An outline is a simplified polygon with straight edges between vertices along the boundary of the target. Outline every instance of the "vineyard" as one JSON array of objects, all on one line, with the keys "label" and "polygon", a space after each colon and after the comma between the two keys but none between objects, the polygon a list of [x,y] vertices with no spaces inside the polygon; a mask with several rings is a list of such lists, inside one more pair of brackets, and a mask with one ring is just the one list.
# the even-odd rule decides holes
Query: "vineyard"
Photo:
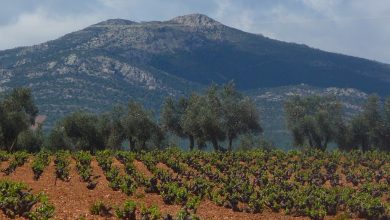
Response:
[{"label": "vineyard", "polygon": [[0,152],[1,169],[0,180],[0,219],[12,218],[31,219],[204,219],[332,219],[390,219],[390,154],[376,151],[369,152],[353,151],[349,152],[312,150],[283,152],[278,150],[267,151],[263,150],[228,153],[196,151],[187,152],[172,148],[165,150],[132,152],[124,151],[99,151],[94,154],[84,151],[73,152],[63,151],[52,153],[42,152],[35,154],[20,152],[11,153]]}]

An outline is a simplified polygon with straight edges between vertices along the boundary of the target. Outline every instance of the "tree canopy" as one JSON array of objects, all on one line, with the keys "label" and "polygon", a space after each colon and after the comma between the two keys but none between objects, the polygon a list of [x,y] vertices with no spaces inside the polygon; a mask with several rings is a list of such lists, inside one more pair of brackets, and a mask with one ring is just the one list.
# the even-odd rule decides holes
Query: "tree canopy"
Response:
[{"label": "tree canopy", "polygon": [[294,96],[285,102],[285,112],[288,130],[290,130],[296,145],[301,146],[307,145],[310,147],[325,150],[330,142],[337,140],[337,132],[338,124],[343,121],[342,105],[333,97],[326,97],[314,96],[304,97]]},{"label": "tree canopy", "polygon": [[[34,135],[30,132],[27,132],[35,122],[35,118],[38,113],[38,109],[35,104],[32,95],[31,90],[26,88],[17,88],[6,94],[2,94],[2,98],[0,100],[0,148],[5,150],[12,151],[18,148],[18,139],[20,144],[26,139],[28,134]],[[23,137],[19,137],[22,133]]]},{"label": "tree canopy", "polygon": [[170,98],[165,101],[162,110],[162,124],[165,129],[181,137],[187,137],[190,142],[189,148],[193,149],[196,141],[198,149],[205,148],[207,142],[211,144],[216,151],[225,149],[220,144],[220,142],[228,140],[228,150],[233,150],[232,142],[240,135],[249,132],[258,133],[262,131],[260,124],[259,112],[256,106],[252,100],[244,96],[236,90],[234,83],[231,82],[221,87],[213,85],[208,88],[204,94],[192,94],[188,99],[182,98],[175,102]]}]

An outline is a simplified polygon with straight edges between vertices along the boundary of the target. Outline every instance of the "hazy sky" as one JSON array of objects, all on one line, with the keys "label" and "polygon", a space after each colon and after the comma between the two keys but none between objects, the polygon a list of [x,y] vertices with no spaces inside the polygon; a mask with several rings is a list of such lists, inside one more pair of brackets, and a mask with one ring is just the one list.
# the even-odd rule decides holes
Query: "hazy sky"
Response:
[{"label": "hazy sky", "polygon": [[33,45],[57,38],[67,33],[81,29],[89,25],[111,18],[122,18],[136,21],[167,20],[175,16],[193,13],[203,13],[227,25],[250,32],[262,34],[269,37],[290,42],[303,43],[315,48],[367,58],[390,63],[390,0],[0,0],[0,49],[8,49],[18,46]]}]

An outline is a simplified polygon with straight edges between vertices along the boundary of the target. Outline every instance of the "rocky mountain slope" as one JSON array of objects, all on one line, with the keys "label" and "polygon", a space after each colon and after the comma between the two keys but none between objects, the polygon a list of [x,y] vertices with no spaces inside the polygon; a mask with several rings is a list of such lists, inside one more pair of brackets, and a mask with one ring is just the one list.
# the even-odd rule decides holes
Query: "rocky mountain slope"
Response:
[{"label": "rocky mountain slope", "polygon": [[[164,97],[185,95],[203,88],[213,82],[222,83],[234,80],[241,90],[253,96],[264,109],[271,108],[274,101],[280,103],[286,95],[286,89],[294,91],[302,83],[312,86],[302,90],[309,92],[326,92],[328,87],[347,88],[355,88],[351,90],[339,90],[351,92],[349,100],[361,99],[362,91],[367,93],[376,92],[382,95],[390,95],[390,65],[359,58],[326,52],[301,45],[273,40],[261,35],[248,33],[226,26],[204,15],[193,14],[174,18],[168,21],[136,22],[118,19],[108,20],[66,35],[58,39],[34,46],[17,48],[0,52],[0,91],[20,86],[27,86],[32,88],[42,114],[47,115],[46,128],[52,126],[55,120],[67,113],[80,109],[100,112],[110,109],[114,103],[125,103],[130,99],[135,99],[158,111]],[[264,118],[281,117],[273,111],[264,111]],[[277,127],[282,129],[281,119]]]}]

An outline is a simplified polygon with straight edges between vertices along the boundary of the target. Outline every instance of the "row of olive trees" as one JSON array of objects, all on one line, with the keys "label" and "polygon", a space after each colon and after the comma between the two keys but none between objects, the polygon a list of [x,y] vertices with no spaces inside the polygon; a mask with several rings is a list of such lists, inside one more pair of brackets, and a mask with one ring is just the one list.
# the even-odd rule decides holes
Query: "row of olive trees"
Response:
[{"label": "row of olive trees", "polygon": [[237,91],[232,82],[220,88],[213,84],[204,94],[193,94],[187,98],[182,98],[177,101],[169,98],[164,103],[161,115],[161,121],[164,129],[184,138],[188,138],[191,151],[196,146],[200,149],[204,148],[208,141],[216,151],[225,150],[219,143],[226,140],[228,143],[228,150],[232,150],[232,146],[233,142],[239,135],[247,133],[258,133],[262,131],[259,118],[259,113],[254,102]]},{"label": "row of olive trees", "polygon": [[237,91],[233,82],[221,87],[212,86],[203,94],[194,93],[189,97],[182,98],[175,102],[172,98],[167,98],[162,108],[160,124],[155,118],[154,114],[136,102],[130,101],[127,106],[118,105],[109,112],[101,114],[79,111],[66,116],[58,121],[55,126],[47,136],[44,135],[40,126],[33,129],[38,110],[35,104],[30,90],[23,88],[16,89],[0,98],[0,149],[9,151],[20,150],[25,150],[33,152],[39,151],[42,147],[53,149],[88,150],[115,149],[122,147],[124,143],[128,143],[130,150],[145,149],[149,146],[160,147],[164,144],[166,132],[171,132],[179,136],[190,140],[190,149],[194,149],[195,143],[199,149],[205,148],[209,142],[217,150],[224,150],[220,145],[222,141],[227,141],[229,150],[233,149],[233,141],[240,135],[251,133],[258,133],[262,131],[259,120],[259,113],[255,105],[249,98],[245,97]]},{"label": "row of olive trees", "polygon": [[41,126],[34,126],[36,117],[38,113],[38,109],[34,102],[31,91],[25,88],[17,88],[8,93],[0,94],[0,150],[10,151],[25,150],[32,152],[38,151],[43,147],[50,149],[95,150],[110,148],[114,149],[121,147],[123,143],[127,141],[133,151],[136,147],[145,148],[147,142],[154,141],[156,146],[163,140],[163,133],[156,121],[153,117],[152,113],[143,108],[139,103],[131,102],[126,106],[117,106],[111,112],[102,114],[95,114],[87,112],[76,112],[69,115],[58,121],[58,122],[47,137],[44,136]]},{"label": "row of olive trees", "polygon": [[110,112],[102,114],[95,114],[87,112],[76,112],[69,115],[59,121],[48,137],[48,147],[55,149],[60,149],[62,148],[74,150],[88,150],[92,151],[106,149],[117,149],[121,148],[122,144],[127,142],[129,146],[130,150],[141,149],[146,149],[147,142],[151,142],[156,146],[160,145],[164,137],[163,133],[153,116],[151,112],[143,108],[144,107],[136,102],[130,101],[127,106],[117,106]]},{"label": "row of olive trees", "polygon": [[378,96],[373,95],[368,98],[361,112],[349,118],[346,117],[340,102],[333,97],[322,97],[318,96],[302,97],[293,97],[286,101],[284,106],[288,129],[290,130],[296,145],[301,146],[306,146],[326,150],[329,144],[333,143],[337,144],[339,148],[344,150],[359,149],[364,151],[377,149],[379,150],[390,151],[390,97],[382,104]]},{"label": "row of olive trees", "polygon": [[192,150],[196,142],[198,148],[203,149],[209,141],[216,151],[224,149],[220,146],[220,141],[228,141],[229,150],[232,150],[232,145],[235,138],[242,134],[250,132],[252,133],[261,132],[259,113],[254,103],[248,98],[242,96],[236,89],[232,82],[220,88],[214,85],[209,88],[204,95],[194,93],[189,98],[182,98],[175,102],[172,98],[167,98],[163,106],[161,114],[161,123],[157,123],[151,112],[145,109],[139,103],[131,102],[126,106],[117,106],[111,112],[99,115],[85,112],[77,112],[70,115],[61,120],[52,131],[48,139],[48,146],[56,149],[63,148],[82,150],[98,150],[107,148],[114,149],[121,147],[123,143],[127,142],[131,150],[147,148],[147,144],[156,147],[162,146],[166,132],[172,132],[181,137],[187,137],[190,141],[190,149]]}]

